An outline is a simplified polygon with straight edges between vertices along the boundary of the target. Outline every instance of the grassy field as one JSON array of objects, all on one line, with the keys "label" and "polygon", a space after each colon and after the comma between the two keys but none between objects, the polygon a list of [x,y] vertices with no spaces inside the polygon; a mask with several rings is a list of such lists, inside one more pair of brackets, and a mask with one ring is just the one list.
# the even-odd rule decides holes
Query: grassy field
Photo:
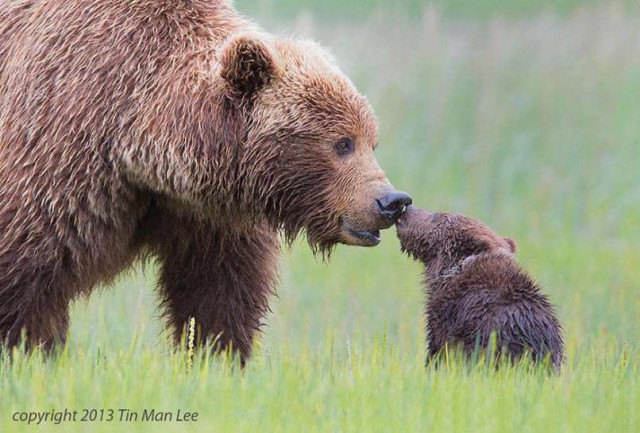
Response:
[{"label": "grassy field", "polygon": [[[375,106],[382,126],[378,159],[396,186],[411,193],[416,203],[432,209],[456,210],[483,219],[501,233],[518,239],[520,261],[540,282],[558,308],[566,333],[568,361],[563,373],[556,377],[524,365],[494,371],[481,361],[469,366],[452,357],[442,368],[424,367],[424,338],[419,267],[400,254],[393,228],[383,234],[383,243],[375,249],[339,248],[327,265],[315,259],[301,241],[285,253],[279,296],[252,361],[243,373],[227,359],[197,359],[189,369],[184,352],[174,353],[167,343],[155,305],[153,268],[124,277],[118,284],[74,305],[70,341],[64,354],[44,361],[38,356],[0,361],[0,432],[28,431],[377,432],[640,432],[640,178],[640,11],[622,3],[528,1],[506,2],[439,1],[425,8],[416,0],[385,10],[383,1],[343,2],[305,1],[296,14],[293,0],[242,1],[237,6],[273,31],[315,38],[332,49],[344,69]],[[34,425],[11,421],[14,412],[61,410],[114,409],[116,421]],[[198,422],[118,423],[121,408],[140,412],[144,409],[199,412]],[[337,19],[324,18],[330,11]]]}]

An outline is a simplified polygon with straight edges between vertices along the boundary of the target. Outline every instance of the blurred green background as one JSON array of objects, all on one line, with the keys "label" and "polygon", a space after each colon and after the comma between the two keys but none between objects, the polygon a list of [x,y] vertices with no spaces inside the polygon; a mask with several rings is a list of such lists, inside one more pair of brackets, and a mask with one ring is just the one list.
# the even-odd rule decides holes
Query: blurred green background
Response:
[{"label": "blurred green background", "polygon": [[[154,265],[125,277],[116,285],[74,305],[69,351],[59,360],[5,364],[0,373],[1,424],[12,430],[30,430],[5,419],[12,410],[75,406],[160,406],[170,409],[183,405],[204,414],[198,430],[251,431],[257,425],[265,431],[550,431],[639,431],[638,342],[640,338],[640,176],[640,12],[633,2],[525,0],[462,0],[442,1],[237,0],[237,8],[272,32],[315,39],[334,52],[341,66],[373,104],[382,126],[378,159],[391,181],[423,207],[461,212],[482,219],[500,233],[518,240],[520,260],[555,302],[566,332],[568,364],[560,379],[510,371],[493,375],[423,369],[424,328],[421,268],[400,253],[393,228],[383,233],[383,244],[373,249],[339,247],[328,264],[314,258],[302,240],[284,254],[279,291],[252,364],[240,376],[219,365],[206,363],[196,376],[185,374],[165,340],[153,290]],[[117,428],[112,425],[66,426],[74,431]],[[187,427],[164,425],[178,431]]]},{"label": "blurred green background", "polygon": [[[347,20],[359,20],[368,18],[373,10],[381,10],[387,13],[398,13],[409,16],[420,14],[427,7],[434,7],[449,17],[478,20],[498,15],[516,17],[524,17],[543,12],[566,15],[581,7],[590,7],[613,3],[609,1],[597,0],[441,0],[430,1],[420,0],[355,0],[351,1],[333,0],[234,0],[235,5],[248,16],[257,16],[261,18],[272,17],[282,20],[297,16],[301,11],[307,11],[320,18],[329,20],[333,22]],[[638,5],[634,0],[619,0],[616,4],[626,6]]]}]

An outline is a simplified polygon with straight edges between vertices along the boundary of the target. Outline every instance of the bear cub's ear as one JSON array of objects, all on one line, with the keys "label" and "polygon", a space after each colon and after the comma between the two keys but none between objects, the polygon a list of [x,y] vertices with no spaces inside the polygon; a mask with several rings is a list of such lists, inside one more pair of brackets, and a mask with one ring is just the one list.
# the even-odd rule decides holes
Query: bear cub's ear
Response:
[{"label": "bear cub's ear", "polygon": [[504,240],[506,241],[510,248],[510,252],[513,254],[515,254],[517,250],[517,245],[514,239],[507,237],[505,237]]},{"label": "bear cub's ear", "polygon": [[261,40],[259,35],[241,35],[230,39],[222,49],[221,61],[221,76],[229,85],[235,95],[241,98],[251,96],[266,85],[273,77],[276,71],[275,60],[265,43]]}]

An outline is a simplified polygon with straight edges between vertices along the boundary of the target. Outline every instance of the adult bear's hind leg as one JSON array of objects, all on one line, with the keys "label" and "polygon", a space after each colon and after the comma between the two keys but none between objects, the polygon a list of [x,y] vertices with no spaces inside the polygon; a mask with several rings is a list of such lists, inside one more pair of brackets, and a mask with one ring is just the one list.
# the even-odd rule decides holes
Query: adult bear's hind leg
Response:
[{"label": "adult bear's hind leg", "polygon": [[214,350],[224,350],[230,347],[239,354],[243,364],[250,355],[253,338],[268,310],[269,297],[274,293],[279,256],[279,241],[277,232],[263,223],[240,233],[226,231],[211,224],[164,216],[159,230],[155,230],[153,240],[162,263],[159,286],[170,323],[173,328],[176,341],[180,341],[183,332],[191,318],[195,319],[200,336],[200,344],[204,341],[215,342]]}]

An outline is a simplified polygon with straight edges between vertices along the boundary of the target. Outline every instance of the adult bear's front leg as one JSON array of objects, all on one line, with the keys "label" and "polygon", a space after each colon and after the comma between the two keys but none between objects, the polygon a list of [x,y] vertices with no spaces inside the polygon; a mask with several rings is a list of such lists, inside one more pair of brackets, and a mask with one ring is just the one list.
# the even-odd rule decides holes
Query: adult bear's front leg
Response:
[{"label": "adult bear's front leg", "polygon": [[163,303],[178,342],[186,326],[192,316],[196,321],[200,342],[208,341],[215,342],[215,349],[223,350],[231,346],[240,356],[243,364],[249,356],[253,338],[269,308],[268,299],[274,292],[279,256],[279,241],[277,232],[265,224],[259,224],[249,229],[238,232],[192,220],[165,218],[162,230],[154,232],[154,243],[159,246],[158,250],[162,263],[159,285],[163,298]]}]

